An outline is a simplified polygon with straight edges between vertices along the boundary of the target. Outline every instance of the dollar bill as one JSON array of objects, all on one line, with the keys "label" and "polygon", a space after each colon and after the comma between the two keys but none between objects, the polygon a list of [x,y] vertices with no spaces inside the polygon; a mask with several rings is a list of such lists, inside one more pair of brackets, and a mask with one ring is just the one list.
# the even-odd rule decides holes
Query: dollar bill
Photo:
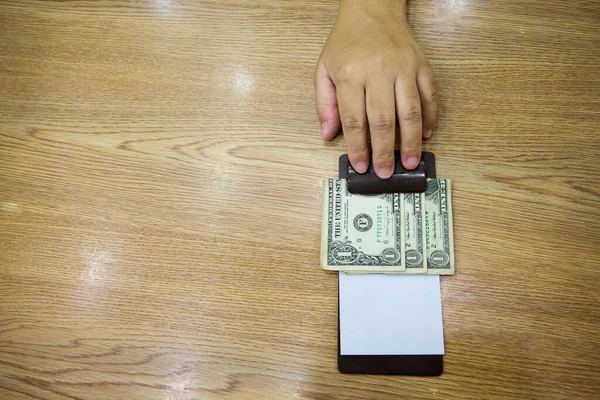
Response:
[{"label": "dollar bill", "polygon": [[431,274],[450,275],[454,274],[455,267],[454,262],[453,225],[452,216],[451,183],[449,179],[428,179],[425,195],[425,234],[427,265],[427,273]]},{"label": "dollar bill", "polygon": [[406,273],[427,273],[427,267],[425,233],[425,193],[403,193],[401,196],[403,220],[403,257],[406,269]]},{"label": "dollar bill", "polygon": [[396,274],[422,274],[427,272],[425,237],[425,207],[424,193],[402,193],[400,198],[401,202],[402,232],[402,250],[403,254],[402,258],[405,267],[405,271],[382,271],[378,270],[360,271],[350,271],[346,273],[351,274],[379,273]]},{"label": "dollar bill", "polygon": [[323,220],[321,250],[321,267],[328,270],[359,271],[375,271],[388,272],[406,270],[402,258],[403,252],[401,203],[401,194],[393,193],[374,195],[362,195],[352,194],[347,191],[346,179],[327,179],[324,184]]}]

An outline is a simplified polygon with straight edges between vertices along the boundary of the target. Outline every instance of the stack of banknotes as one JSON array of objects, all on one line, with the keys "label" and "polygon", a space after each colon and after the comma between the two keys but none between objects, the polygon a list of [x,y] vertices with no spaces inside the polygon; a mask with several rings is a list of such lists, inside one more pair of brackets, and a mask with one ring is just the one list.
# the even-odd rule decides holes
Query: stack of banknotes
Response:
[{"label": "stack of banknotes", "polygon": [[345,179],[329,179],[324,182],[324,200],[321,251],[321,268],[328,270],[344,271],[350,273],[428,274],[453,275],[455,271],[454,256],[451,191],[451,182],[447,179],[428,179],[425,193],[390,193],[374,195],[353,194],[348,192]]}]

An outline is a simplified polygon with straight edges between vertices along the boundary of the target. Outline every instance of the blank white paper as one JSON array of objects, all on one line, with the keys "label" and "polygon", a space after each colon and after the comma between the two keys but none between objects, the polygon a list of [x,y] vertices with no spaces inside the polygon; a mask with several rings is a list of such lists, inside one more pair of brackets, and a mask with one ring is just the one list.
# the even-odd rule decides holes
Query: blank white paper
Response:
[{"label": "blank white paper", "polygon": [[407,275],[373,274],[351,275],[339,272],[340,351],[342,355],[444,355],[444,345],[440,282],[440,275]]}]

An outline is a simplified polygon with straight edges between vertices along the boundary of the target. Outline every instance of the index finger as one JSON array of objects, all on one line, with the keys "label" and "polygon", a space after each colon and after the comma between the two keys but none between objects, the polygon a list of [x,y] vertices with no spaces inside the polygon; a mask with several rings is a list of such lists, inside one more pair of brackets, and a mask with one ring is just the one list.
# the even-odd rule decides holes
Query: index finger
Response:
[{"label": "index finger", "polygon": [[365,103],[365,90],[363,86],[349,85],[341,85],[337,87],[338,107],[343,131],[346,142],[349,160],[353,168],[359,173],[364,173],[368,169],[369,163],[369,154],[367,132],[367,121]]}]

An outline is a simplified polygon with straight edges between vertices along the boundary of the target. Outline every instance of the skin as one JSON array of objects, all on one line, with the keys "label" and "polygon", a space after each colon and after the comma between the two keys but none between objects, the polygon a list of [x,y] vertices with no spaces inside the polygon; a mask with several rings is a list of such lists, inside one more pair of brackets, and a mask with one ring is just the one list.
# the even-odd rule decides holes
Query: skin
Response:
[{"label": "skin", "polygon": [[[422,139],[431,137],[437,118],[436,86],[434,77],[424,53],[416,41],[406,19],[406,0],[341,0],[337,19],[322,52],[315,73],[315,84],[317,113],[321,123],[322,135],[325,140],[332,140],[342,128],[346,141],[347,150],[352,167],[359,173],[367,171],[371,158],[377,175],[384,180],[393,174],[396,123],[399,122],[401,159],[404,167],[411,170],[417,166],[421,156]],[[368,142],[369,134],[371,139],[372,157]]]}]

